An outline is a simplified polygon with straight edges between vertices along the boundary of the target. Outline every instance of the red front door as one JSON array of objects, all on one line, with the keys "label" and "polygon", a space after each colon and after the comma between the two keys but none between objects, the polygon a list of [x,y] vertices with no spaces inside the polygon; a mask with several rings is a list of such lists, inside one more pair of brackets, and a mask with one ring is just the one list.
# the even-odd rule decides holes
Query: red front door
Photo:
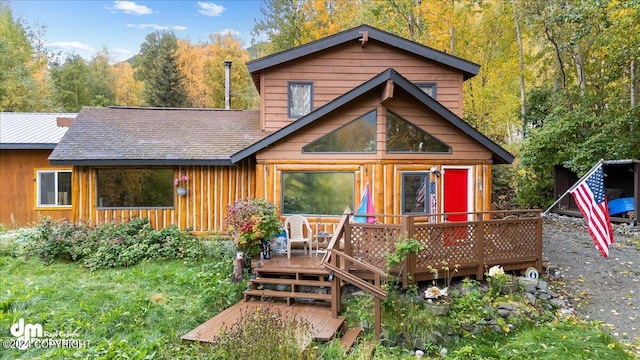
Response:
[{"label": "red front door", "polygon": [[[443,191],[444,203],[444,213],[459,212],[469,212],[468,203],[469,198],[468,189],[468,169],[456,169],[446,168],[443,174],[443,181],[444,187]],[[467,216],[463,214],[458,215],[449,215],[447,221],[467,221]]]}]

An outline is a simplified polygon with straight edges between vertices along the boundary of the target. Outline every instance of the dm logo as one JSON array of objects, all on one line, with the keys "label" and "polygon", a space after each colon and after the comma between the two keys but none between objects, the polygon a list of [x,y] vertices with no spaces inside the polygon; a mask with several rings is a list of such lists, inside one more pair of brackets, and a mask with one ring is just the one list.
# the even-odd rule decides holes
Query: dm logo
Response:
[{"label": "dm logo", "polygon": [[13,324],[10,329],[11,334],[16,337],[16,343],[17,347],[21,350],[25,350],[29,347],[31,342],[31,338],[43,337],[43,329],[41,324],[25,324],[24,319],[20,318],[18,322]]}]

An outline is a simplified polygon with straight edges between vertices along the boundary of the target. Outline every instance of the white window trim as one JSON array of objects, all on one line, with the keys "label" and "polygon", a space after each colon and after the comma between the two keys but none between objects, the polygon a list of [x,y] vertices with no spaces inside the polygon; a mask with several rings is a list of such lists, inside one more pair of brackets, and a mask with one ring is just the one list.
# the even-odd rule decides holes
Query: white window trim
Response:
[{"label": "white window trim", "polygon": [[41,208],[69,208],[73,205],[58,205],[59,201],[59,191],[54,191],[54,204],[42,204],[41,201],[42,197],[41,196],[41,174],[48,173],[55,173],[54,182],[54,186],[56,190],[58,189],[58,173],[72,173],[72,170],[54,170],[50,169],[48,170],[37,170],[36,175],[36,207]]}]

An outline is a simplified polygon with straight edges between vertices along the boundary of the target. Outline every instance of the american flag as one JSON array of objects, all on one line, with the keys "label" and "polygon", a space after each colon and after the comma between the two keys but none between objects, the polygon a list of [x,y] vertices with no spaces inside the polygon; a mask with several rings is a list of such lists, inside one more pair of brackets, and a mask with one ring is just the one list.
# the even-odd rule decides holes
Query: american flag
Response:
[{"label": "american flag", "polygon": [[593,173],[575,187],[571,192],[576,202],[586,221],[588,230],[597,247],[604,257],[609,257],[609,247],[614,241],[607,203],[605,195],[602,164]]},{"label": "american flag", "polygon": [[[436,185],[434,181],[430,181],[429,191],[430,197],[430,213],[434,214],[438,212],[437,209]],[[437,217],[433,216],[432,216],[430,222],[435,222]]]}]

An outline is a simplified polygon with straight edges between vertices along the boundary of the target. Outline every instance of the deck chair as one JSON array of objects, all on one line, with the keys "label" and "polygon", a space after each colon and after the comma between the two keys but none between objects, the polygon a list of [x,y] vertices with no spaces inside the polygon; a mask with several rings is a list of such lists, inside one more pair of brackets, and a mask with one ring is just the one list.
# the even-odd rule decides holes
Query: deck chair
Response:
[{"label": "deck chair", "polygon": [[[298,215],[293,215],[286,218],[284,225],[285,230],[287,239],[287,255],[289,259],[291,257],[291,253],[292,243],[303,243],[304,249],[305,256],[307,251],[307,246],[309,246],[309,252],[311,256],[311,229],[310,225],[308,221],[304,216]],[[306,226],[306,238],[304,229]]]}]

